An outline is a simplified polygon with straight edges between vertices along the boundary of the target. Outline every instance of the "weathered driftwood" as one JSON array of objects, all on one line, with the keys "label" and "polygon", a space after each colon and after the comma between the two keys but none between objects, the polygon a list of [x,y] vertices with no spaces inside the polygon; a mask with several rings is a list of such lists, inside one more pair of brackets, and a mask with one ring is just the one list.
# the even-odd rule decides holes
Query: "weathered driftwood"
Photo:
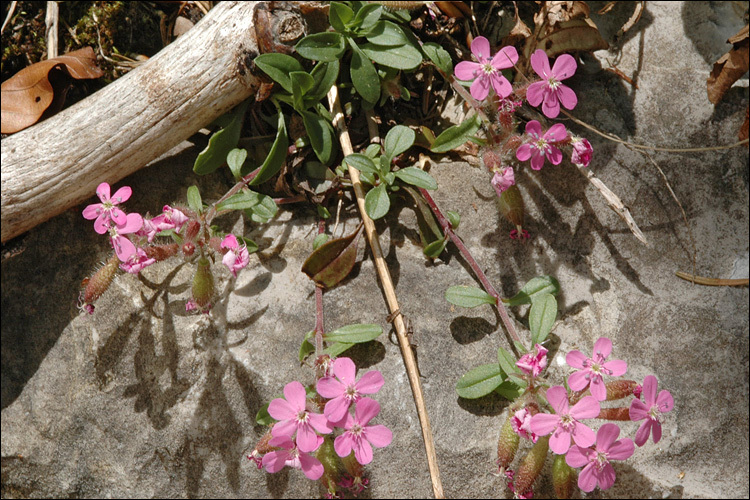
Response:
[{"label": "weathered driftwood", "polygon": [[[3,243],[92,196],[98,184],[105,181],[112,184],[141,168],[256,92],[259,83],[248,67],[262,46],[278,36],[292,37],[282,29],[291,25],[301,29],[305,23],[288,12],[269,12],[267,2],[222,2],[193,28],[144,64],[93,95],[43,122],[2,140],[2,185],[1,218]],[[256,30],[256,20],[263,20],[263,27]]]}]

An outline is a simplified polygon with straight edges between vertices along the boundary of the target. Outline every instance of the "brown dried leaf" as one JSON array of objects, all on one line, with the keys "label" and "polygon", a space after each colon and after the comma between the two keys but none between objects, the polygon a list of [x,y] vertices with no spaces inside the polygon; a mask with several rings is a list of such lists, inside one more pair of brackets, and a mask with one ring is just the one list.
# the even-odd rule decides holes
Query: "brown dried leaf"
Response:
[{"label": "brown dried leaf", "polygon": [[25,68],[3,83],[1,89],[1,108],[2,112],[1,125],[2,133],[14,133],[32,125],[37,122],[44,112],[53,102],[56,93],[65,93],[67,85],[53,85],[48,78],[53,69],[66,70],[69,75],[76,79],[90,79],[102,77],[104,73],[96,64],[96,57],[91,46],[78,50],[59,57],[39,62]]},{"label": "brown dried leaf", "polygon": [[727,40],[733,44],[733,48],[719,59],[714,65],[711,73],[707,81],[707,86],[708,98],[711,103],[716,104],[722,99],[724,95],[729,89],[742,75],[748,71],[750,49],[749,26],[745,25],[737,34]]},{"label": "brown dried leaf", "polygon": [[329,241],[313,252],[303,264],[302,271],[319,286],[323,288],[331,288],[343,280],[351,271],[356,261],[357,246],[361,232],[361,223],[351,235]]}]

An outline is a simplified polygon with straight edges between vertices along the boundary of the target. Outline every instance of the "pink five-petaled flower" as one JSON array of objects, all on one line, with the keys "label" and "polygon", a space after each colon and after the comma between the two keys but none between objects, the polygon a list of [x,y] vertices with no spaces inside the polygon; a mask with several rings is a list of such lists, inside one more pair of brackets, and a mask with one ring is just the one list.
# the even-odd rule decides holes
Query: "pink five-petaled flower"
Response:
[{"label": "pink five-petaled flower", "polygon": [[143,226],[143,219],[141,215],[134,213],[126,215],[126,222],[123,224],[116,224],[108,228],[111,243],[118,258],[123,262],[127,262],[130,257],[136,253],[136,247],[128,238],[122,235],[136,232]]},{"label": "pink five-petaled flower", "polygon": [[597,432],[596,445],[589,447],[572,446],[568,452],[565,459],[568,465],[575,468],[585,466],[580,475],[578,481],[579,488],[586,492],[592,492],[598,484],[600,490],[605,490],[611,487],[615,481],[615,471],[608,461],[615,460],[625,460],[633,455],[635,447],[631,439],[617,440],[621,429],[614,423],[604,423]]},{"label": "pink five-petaled flower", "polygon": [[302,470],[306,477],[312,480],[317,480],[322,476],[324,469],[320,461],[316,458],[309,455],[305,452],[302,452],[288,436],[279,436],[271,439],[268,444],[275,447],[281,447],[281,450],[273,451],[266,453],[262,459],[262,464],[269,473],[274,473],[279,471],[288,466]]},{"label": "pink five-petaled flower", "polygon": [[530,422],[531,424],[532,415],[526,407],[525,407],[515,412],[511,419],[511,424],[513,431],[521,437],[530,440],[534,443],[536,443],[538,439],[537,435],[531,431]]},{"label": "pink five-petaled flower", "polygon": [[163,208],[163,213],[151,219],[151,223],[155,228],[157,232],[173,229],[180,231],[184,223],[188,221],[188,217],[181,211],[166,204]]},{"label": "pink five-petaled flower", "polygon": [[96,193],[102,203],[92,204],[88,205],[83,211],[83,217],[88,220],[95,219],[94,225],[95,231],[99,234],[105,234],[111,225],[110,221],[123,226],[126,222],[126,214],[115,206],[128,200],[132,194],[132,190],[129,186],[124,186],[117,190],[114,196],[110,197],[110,185],[104,181],[97,188]]},{"label": "pink five-petaled flower", "polygon": [[643,395],[645,403],[637,399],[632,401],[629,411],[630,419],[634,421],[646,419],[641,425],[636,433],[635,442],[638,446],[642,446],[647,440],[653,428],[653,443],[659,443],[662,433],[661,427],[662,419],[661,414],[666,413],[672,410],[674,406],[674,400],[670,392],[666,390],[660,391],[657,397],[657,389],[658,383],[655,376],[650,375],[645,377],[643,385]]},{"label": "pink five-petaled flower", "polygon": [[222,260],[223,264],[227,266],[235,278],[237,275],[237,271],[246,267],[249,262],[249,253],[245,244],[240,247],[234,234],[228,234],[221,243],[221,248],[229,250],[224,255]]},{"label": "pink five-petaled flower", "polygon": [[367,425],[380,411],[380,406],[376,401],[369,398],[361,398],[356,406],[354,417],[347,413],[345,422],[343,426],[346,431],[342,435],[335,437],[334,448],[339,457],[346,457],[354,450],[355,459],[362,465],[368,465],[373,459],[372,445],[379,448],[389,445],[392,440],[392,432],[386,427],[382,425]]},{"label": "pink five-petaled flower", "polygon": [[569,78],[575,73],[577,66],[574,58],[568,54],[564,54],[558,57],[551,71],[547,54],[543,50],[539,49],[532,54],[530,59],[532,67],[542,80],[531,84],[527,91],[527,99],[530,104],[535,107],[542,103],[542,112],[549,118],[554,118],[558,116],[560,109],[560,103],[569,110],[573,109],[577,103],[577,98],[573,90],[560,81]]},{"label": "pink five-petaled flower", "polygon": [[562,152],[552,144],[565,140],[567,137],[567,132],[563,124],[558,123],[549,128],[542,137],[542,131],[540,123],[536,119],[528,122],[525,128],[526,133],[530,136],[531,141],[523,144],[517,149],[516,154],[517,160],[524,161],[531,159],[531,167],[535,170],[540,170],[544,163],[545,156],[554,165],[558,165],[562,160]]},{"label": "pink five-petaled flower", "polygon": [[362,394],[376,394],[385,383],[382,375],[378,370],[369,371],[362,376],[359,381],[355,381],[356,366],[350,358],[342,357],[333,361],[333,371],[334,377],[325,377],[320,379],[317,384],[317,391],[321,396],[331,399],[325,404],[324,414],[332,424],[339,422],[347,415],[347,411],[352,403],[356,403],[362,398]]},{"label": "pink five-petaled flower", "polygon": [[593,396],[586,396],[570,409],[567,394],[563,386],[553,386],[547,390],[547,398],[550,404],[557,414],[539,413],[533,416],[530,427],[532,432],[540,436],[553,434],[549,442],[550,449],[557,454],[566,454],[571,444],[571,436],[576,444],[586,448],[595,442],[595,435],[592,429],[581,423],[578,419],[595,418],[600,414],[600,405]]},{"label": "pink five-petaled flower", "polygon": [[498,196],[501,196],[503,192],[507,190],[511,186],[515,184],[514,171],[512,167],[506,167],[500,172],[496,172],[491,180],[491,184],[495,190]]},{"label": "pink five-petaled flower", "polygon": [[141,248],[137,248],[135,253],[131,254],[128,260],[119,265],[122,270],[132,274],[137,274],[146,267],[156,262],[155,258],[148,258],[146,252]]},{"label": "pink five-petaled flower", "polygon": [[595,342],[592,358],[587,358],[584,354],[577,350],[570,351],[566,357],[567,364],[579,370],[568,377],[568,384],[573,391],[582,391],[588,386],[592,395],[599,401],[606,401],[607,394],[606,387],[602,379],[602,375],[621,376],[627,371],[627,362],[620,360],[605,361],[612,351],[612,343],[610,339],[602,337]]},{"label": "pink five-petaled flower", "polygon": [[274,437],[285,436],[291,438],[296,430],[297,434],[296,442],[299,449],[306,453],[314,451],[322,444],[323,438],[317,435],[315,431],[325,434],[331,433],[332,429],[324,415],[310,412],[306,408],[307,398],[305,389],[300,382],[294,381],[287,384],[284,389],[285,399],[279,398],[275,399],[269,404],[268,411],[271,417],[279,421],[273,427],[271,432]]},{"label": "pink five-petaled flower", "polygon": [[465,61],[459,62],[455,68],[455,76],[461,80],[474,80],[470,88],[471,96],[480,101],[486,98],[491,86],[500,98],[506,98],[513,92],[512,85],[502,74],[500,70],[512,67],[518,62],[518,55],[516,49],[511,46],[503,47],[494,57],[490,58],[490,43],[483,35],[474,39],[471,45],[471,51],[474,57],[479,62]]},{"label": "pink five-petaled flower", "polygon": [[522,356],[516,364],[517,367],[524,373],[533,377],[538,377],[547,365],[547,354],[548,350],[539,344],[536,344],[535,349],[535,353],[528,353]]},{"label": "pink five-petaled flower", "polygon": [[574,135],[571,138],[571,143],[573,147],[571,158],[571,162],[575,165],[581,167],[588,167],[592,158],[593,148],[590,143],[586,138],[582,138]]}]

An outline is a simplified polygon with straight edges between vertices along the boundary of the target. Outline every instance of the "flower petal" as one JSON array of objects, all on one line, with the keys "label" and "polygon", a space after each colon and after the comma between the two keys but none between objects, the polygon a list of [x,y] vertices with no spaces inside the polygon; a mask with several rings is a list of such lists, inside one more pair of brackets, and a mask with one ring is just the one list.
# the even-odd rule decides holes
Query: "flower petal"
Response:
[{"label": "flower petal", "polygon": [[490,80],[493,88],[496,94],[502,98],[505,98],[510,95],[513,91],[512,85],[509,82],[505,77],[498,73],[490,76]]},{"label": "flower petal", "polygon": [[457,64],[454,70],[454,73],[457,79],[466,81],[475,79],[477,70],[479,70],[481,66],[478,63],[470,61],[462,61]]},{"label": "flower petal", "polygon": [[330,399],[343,395],[347,387],[337,379],[329,376],[320,379],[317,383],[316,389],[318,393],[325,398]]},{"label": "flower petal", "polygon": [[127,217],[124,211],[118,208],[114,207],[110,210],[109,214],[112,220],[118,225],[123,225],[127,224]]},{"label": "flower petal", "polygon": [[589,462],[588,455],[593,451],[589,448],[583,448],[574,444],[570,448],[565,457],[566,463],[571,467],[576,468],[581,467]]},{"label": "flower petal", "polygon": [[598,401],[605,401],[607,398],[607,392],[606,387],[600,375],[593,375],[590,386],[590,391],[592,396]]},{"label": "flower petal", "polygon": [[124,225],[120,224],[117,224],[117,230],[119,234],[124,234],[133,233],[139,230],[143,225],[143,219],[141,215],[136,213],[131,213],[126,215],[126,222]]},{"label": "flower petal", "polygon": [[557,89],[557,96],[559,100],[566,109],[572,110],[577,104],[578,100],[576,94],[571,88],[561,83]]},{"label": "flower petal", "polygon": [[334,448],[336,452],[339,457],[346,457],[351,453],[354,439],[353,434],[346,432],[341,435],[336,437],[334,441]]},{"label": "flower petal", "polygon": [[625,460],[631,457],[634,452],[635,446],[632,440],[625,437],[624,439],[616,441],[609,449],[607,454],[610,460]]},{"label": "flower petal", "polygon": [[606,490],[610,488],[615,482],[616,476],[614,469],[611,464],[607,463],[597,472],[599,487],[602,490]]},{"label": "flower petal", "polygon": [[548,389],[546,395],[548,401],[558,415],[563,415],[568,413],[569,405],[567,392],[563,386],[553,386]]},{"label": "flower petal", "polygon": [[319,460],[316,458],[304,453],[300,453],[299,458],[301,468],[306,477],[314,481],[318,480],[323,474],[324,468]]},{"label": "flower petal", "polygon": [[315,413],[308,413],[308,421],[311,426],[317,431],[322,434],[328,434],[332,432],[333,428],[328,420],[324,415]]},{"label": "flower petal", "polygon": [[479,101],[481,101],[485,99],[489,93],[490,81],[486,76],[482,74],[477,77],[470,87],[470,92],[473,98]]},{"label": "flower petal", "polygon": [[490,44],[487,38],[481,36],[477,36],[472,42],[471,46],[471,50],[472,54],[476,57],[479,63],[482,63],[486,60],[490,60]]},{"label": "flower petal", "polygon": [[[574,58],[568,54],[564,54],[559,56],[555,62],[552,70],[552,74],[558,81],[569,78],[575,74],[577,68],[577,64]],[[533,58],[532,60],[532,67],[533,65]]]},{"label": "flower petal", "polygon": [[599,402],[592,396],[587,396],[583,398],[570,409],[570,415],[577,419],[581,419],[596,418],[599,414],[601,410]]},{"label": "flower petal", "polygon": [[646,406],[650,407],[654,405],[656,401],[656,399],[658,384],[656,377],[652,375],[644,377],[643,390],[642,395]]},{"label": "flower petal", "polygon": [[546,93],[544,101],[542,105],[542,111],[545,116],[549,118],[556,118],[559,114],[560,106],[557,98],[554,93]]},{"label": "flower petal", "polygon": [[531,145],[527,143],[528,144],[523,144],[517,149],[516,154],[517,159],[521,161],[527,161],[531,156]]},{"label": "flower petal", "polygon": [[525,132],[529,135],[533,137],[534,139],[538,139],[541,135],[542,130],[541,125],[537,120],[531,120],[526,124],[525,128]]},{"label": "flower petal", "polygon": [[285,450],[279,450],[277,451],[273,451],[265,454],[262,459],[262,466],[270,473],[275,473],[281,470],[285,467],[287,459],[291,458],[289,451]]},{"label": "flower petal", "polygon": [[671,411],[674,407],[674,400],[670,392],[666,390],[661,390],[656,400],[656,404],[658,405],[660,413],[665,413]]},{"label": "flower petal", "polygon": [[297,413],[297,409],[284,399],[280,398],[276,398],[269,403],[268,412],[271,417],[277,420],[282,421],[288,420],[296,417]]},{"label": "flower petal", "polygon": [[541,170],[544,164],[544,156],[539,150],[534,148],[532,151],[531,162],[531,168],[535,170]]},{"label": "flower petal", "polygon": [[90,204],[83,210],[82,214],[85,219],[90,220],[96,219],[100,214],[102,210],[102,203],[97,203],[95,204]]},{"label": "flower petal", "polygon": [[94,223],[94,227],[95,231],[99,234],[106,234],[110,227],[111,227],[109,214],[106,212],[102,212],[96,219]]},{"label": "flower petal", "polygon": [[511,46],[506,46],[496,53],[494,57],[492,58],[491,65],[495,68],[499,70],[513,67],[518,61],[519,57],[515,47]]},{"label": "flower petal", "polygon": [[648,439],[651,432],[651,429],[653,422],[650,418],[647,418],[641,425],[637,431],[635,437],[635,444],[639,446],[643,446]]},{"label": "flower petal", "polygon": [[378,402],[369,398],[363,398],[358,401],[355,410],[355,420],[362,426],[366,426],[380,411],[380,406]]},{"label": "flower petal", "polygon": [[659,442],[662,436],[662,427],[660,422],[652,420],[652,435],[653,441],[655,444]]},{"label": "flower petal", "polygon": [[118,258],[123,262],[127,262],[131,255],[136,254],[136,248],[134,244],[127,238],[123,236],[119,235],[111,239],[111,242]]},{"label": "flower petal", "polygon": [[358,392],[364,394],[375,394],[381,389],[384,384],[384,379],[380,371],[373,370],[364,374],[355,385]]},{"label": "flower petal", "polygon": [[[584,369],[584,362],[588,359],[581,351],[577,350],[571,350],[566,356],[566,363],[570,366],[577,369]],[[579,390],[578,388],[573,390]]]},{"label": "flower petal", "polygon": [[342,357],[335,360],[333,364],[333,373],[341,382],[347,386],[355,383],[356,366],[350,358],[346,357]]},{"label": "flower petal", "polygon": [[596,487],[598,480],[595,474],[596,470],[594,464],[588,464],[582,471],[579,476],[578,481],[578,485],[581,490],[587,492],[593,491]]},{"label": "flower petal", "polygon": [[535,107],[541,104],[545,94],[544,90],[546,86],[545,82],[539,82],[533,83],[528,87],[526,97],[530,105]]},{"label": "flower petal", "polygon": [[596,442],[596,435],[593,430],[584,424],[580,422],[576,422],[572,434],[574,442],[579,446],[584,447],[588,447],[592,445]]},{"label": "flower petal", "polygon": [[239,246],[235,234],[227,234],[223,240],[220,246],[223,249],[237,249]]},{"label": "flower petal", "polygon": [[624,374],[627,370],[627,362],[620,360],[611,360],[613,361],[606,362],[602,365],[604,369],[608,370],[611,376],[620,376]]},{"label": "flower petal", "polygon": [[298,426],[296,441],[299,450],[307,453],[315,451],[323,443],[323,438],[315,433],[311,425],[304,424]]},{"label": "flower petal", "polygon": [[372,448],[370,444],[367,440],[363,439],[358,439],[354,444],[354,450],[355,458],[360,464],[365,465],[369,464],[373,458],[373,453]]},{"label": "flower petal", "polygon": [[553,430],[559,426],[561,420],[559,415],[556,415],[544,413],[538,413],[532,417],[530,424],[530,428],[533,433],[542,436],[550,434]]},{"label": "flower petal", "polygon": [[550,73],[550,69],[549,60],[547,55],[542,49],[538,49],[531,55],[530,59],[532,67],[539,77],[545,80],[549,77]]},{"label": "flower petal", "polygon": [[549,447],[554,453],[559,454],[566,454],[571,446],[571,433],[563,428],[559,426],[556,431],[551,435],[549,442]]},{"label": "flower petal", "polygon": [[590,370],[581,371],[575,372],[569,376],[568,380],[568,384],[572,390],[576,391],[580,391],[584,389],[589,385],[590,381],[588,377],[590,374]]},{"label": "flower petal", "polygon": [[96,192],[97,195],[103,203],[110,200],[110,186],[107,182],[103,182],[97,187]]},{"label": "flower petal", "polygon": [[132,193],[132,189],[128,186],[123,186],[115,192],[114,196],[110,197],[113,204],[117,204],[122,203],[126,201],[131,197]]},{"label": "flower petal", "polygon": [[648,412],[649,408],[642,401],[635,399],[631,403],[629,410],[630,421],[637,421],[641,420],[645,418],[649,418]]},{"label": "flower petal", "polygon": [[351,400],[342,394],[327,402],[324,409],[324,416],[330,421],[335,422],[339,422],[345,417],[346,413],[350,406]]},{"label": "flower petal", "polygon": [[300,381],[292,381],[285,385],[283,392],[286,400],[295,413],[305,409],[306,401],[306,392]]},{"label": "flower petal", "polygon": [[363,436],[374,446],[380,448],[387,446],[392,442],[393,435],[390,429],[383,425],[366,426],[363,431]]},{"label": "flower petal", "polygon": [[610,423],[604,423],[597,432],[596,436],[597,450],[607,452],[620,434],[620,428],[616,424]]},{"label": "flower petal", "polygon": [[548,151],[546,155],[547,159],[554,165],[557,165],[561,163],[563,156],[561,150],[556,147],[550,145]]},{"label": "flower petal", "polygon": [[596,341],[594,345],[593,352],[594,356],[599,355],[603,358],[607,358],[611,354],[612,348],[612,342],[609,338],[601,337]]}]

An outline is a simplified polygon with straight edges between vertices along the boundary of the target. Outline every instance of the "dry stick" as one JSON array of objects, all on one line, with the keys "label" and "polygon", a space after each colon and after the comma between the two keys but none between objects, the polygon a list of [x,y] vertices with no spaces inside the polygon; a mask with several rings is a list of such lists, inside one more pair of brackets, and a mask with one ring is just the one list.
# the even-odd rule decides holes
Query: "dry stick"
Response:
[{"label": "dry stick", "polygon": [[693,274],[684,273],[676,270],[675,275],[685,280],[690,281],[694,284],[697,284],[709,286],[746,286],[750,283],[750,279],[746,278],[742,279],[721,279],[697,276]]},{"label": "dry stick", "polygon": [[1,28],[0,29],[0,33],[2,33],[3,32],[10,21],[13,15],[18,2],[16,1],[12,1],[7,14],[6,18],[3,23]]},{"label": "dry stick", "polygon": [[47,60],[58,57],[58,29],[59,7],[56,1],[48,1],[46,7],[46,15],[45,19],[46,29],[47,53]]},{"label": "dry stick", "polygon": [[[408,340],[403,317],[399,312],[399,307],[390,273],[383,257],[374,223],[367,213],[365,207],[365,196],[359,176],[359,171],[349,165],[348,169],[357,200],[358,207],[364,224],[367,237],[390,312],[395,316],[393,323],[396,329],[397,337],[412,391],[422,431],[434,494],[436,498],[444,498],[443,492],[431,428],[426,408],[415,357]],[[352,145],[344,120],[344,116],[338,96],[338,89],[334,84],[328,94],[329,107],[333,115],[333,123],[337,129],[340,143],[345,156],[353,153]]]}]

